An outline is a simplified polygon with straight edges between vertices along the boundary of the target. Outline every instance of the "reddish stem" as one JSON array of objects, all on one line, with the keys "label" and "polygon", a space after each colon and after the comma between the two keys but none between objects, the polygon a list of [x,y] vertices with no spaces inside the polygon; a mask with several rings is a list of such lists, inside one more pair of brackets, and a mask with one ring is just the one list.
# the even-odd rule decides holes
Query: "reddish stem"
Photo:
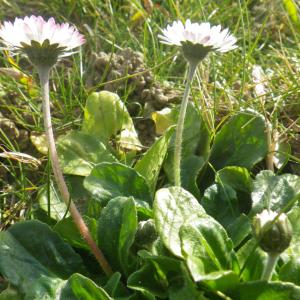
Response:
[{"label": "reddish stem", "polygon": [[62,198],[67,206],[69,206],[69,210],[74,222],[83,238],[89,246],[92,252],[105,274],[109,277],[113,273],[111,268],[104,256],[102,252],[97,246],[91,234],[80,213],[71,199],[70,195],[61,170],[56,149],[53,131],[52,127],[50,107],[49,90],[49,80],[50,68],[40,67],[38,71],[40,79],[42,95],[43,114],[44,120],[44,125],[48,144],[50,157],[53,171],[56,182]]}]

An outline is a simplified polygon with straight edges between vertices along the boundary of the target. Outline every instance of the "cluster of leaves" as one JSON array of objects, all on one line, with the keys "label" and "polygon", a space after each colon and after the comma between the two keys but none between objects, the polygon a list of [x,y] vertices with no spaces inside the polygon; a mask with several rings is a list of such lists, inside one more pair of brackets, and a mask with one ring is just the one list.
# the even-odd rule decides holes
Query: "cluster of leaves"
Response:
[{"label": "cluster of leaves", "polygon": [[[80,208],[91,231],[114,272],[109,279],[101,273],[88,248],[77,232],[64,204],[59,198],[54,185],[47,185],[41,188],[34,220],[19,222],[0,234],[0,273],[11,283],[0,295],[0,299],[129,299],[168,299],[175,300],[190,299],[266,299],[271,296],[281,299],[300,299],[300,264],[299,255],[300,227],[300,209],[299,205],[300,177],[289,174],[278,175],[266,170],[259,171],[257,164],[264,159],[268,151],[264,118],[254,111],[242,111],[228,118],[215,135],[208,129],[199,110],[193,103],[189,104],[184,128],[182,170],[182,187],[173,187],[172,168],[174,144],[174,128],[179,108],[174,108],[167,116],[155,115],[156,125],[164,134],[141,156],[137,155],[142,148],[132,121],[123,103],[116,94],[103,91],[91,95],[87,100],[81,130],[68,133],[58,141],[59,157],[68,183],[72,198]],[[260,280],[267,255],[260,250],[251,235],[251,218],[265,208],[287,212],[294,231],[292,243],[285,253],[281,256],[271,283]]]}]

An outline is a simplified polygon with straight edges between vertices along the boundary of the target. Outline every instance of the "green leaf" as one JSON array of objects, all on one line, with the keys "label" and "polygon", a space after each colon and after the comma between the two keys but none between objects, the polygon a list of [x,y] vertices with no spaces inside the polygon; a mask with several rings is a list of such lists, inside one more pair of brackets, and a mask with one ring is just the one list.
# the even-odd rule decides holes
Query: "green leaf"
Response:
[{"label": "green leaf", "polygon": [[182,252],[187,262],[187,265],[194,280],[196,281],[211,280],[215,280],[216,278],[210,274],[217,271],[226,270],[231,270],[233,267],[235,259],[232,242],[228,237],[223,227],[209,215],[201,217],[191,225],[183,225],[180,230],[180,236],[182,244]]},{"label": "green leaf", "polygon": [[290,256],[296,258],[300,256],[300,246],[299,248],[300,242],[300,207],[298,206],[294,206],[288,213],[288,217],[290,222],[292,226],[293,236],[290,246],[285,253],[286,253]]},{"label": "green leaf", "polygon": [[216,182],[222,184],[230,186],[235,190],[238,191],[251,192],[252,188],[252,180],[250,174],[246,168],[239,167],[235,166],[228,166],[218,171],[216,175]]},{"label": "green leaf", "polygon": [[142,268],[131,275],[128,280],[128,284],[133,288],[139,290],[146,289],[150,293],[163,298],[167,296],[167,290],[171,283],[175,283],[182,274],[183,262],[177,258],[161,255],[154,255],[149,252],[142,250],[137,254],[146,262]]},{"label": "green leaf", "polygon": [[268,151],[265,129],[265,122],[263,116],[256,113],[248,112],[241,112],[231,118],[226,123],[216,135],[214,141],[211,152],[210,161],[216,170],[220,170],[226,166],[241,166],[249,169],[265,157]]},{"label": "green leaf", "polygon": [[238,250],[237,255],[239,263],[241,267],[241,278],[245,281],[259,280],[261,278],[265,263],[268,255],[259,248],[255,239],[251,239],[247,242]]},{"label": "green leaf", "polygon": [[87,201],[86,205],[87,203],[86,215],[90,217],[91,218],[98,219],[101,211],[102,210],[102,206],[101,204],[98,200],[91,198]]},{"label": "green leaf", "polygon": [[10,287],[8,287],[8,288],[1,292],[0,295],[0,300],[23,300],[24,297],[16,290]]},{"label": "green leaf", "polygon": [[146,179],[152,193],[154,193],[156,184],[158,177],[160,171],[167,152],[169,143],[171,138],[174,131],[174,127],[172,127],[161,137],[154,143],[151,147],[137,163],[134,168],[134,169]]},{"label": "green leaf", "polygon": [[275,149],[273,161],[277,169],[281,169],[288,163],[292,150],[290,144],[287,142],[281,142],[275,145]]},{"label": "green leaf", "polygon": [[182,179],[182,187],[191,193],[198,199],[200,198],[200,192],[197,183],[197,178],[199,174],[203,168],[205,166],[206,162],[203,157],[200,157],[195,155],[191,155],[183,160],[182,163],[181,177]]},{"label": "green leaf", "polygon": [[95,137],[100,139],[106,146],[111,138],[115,138],[118,145],[122,148],[130,150],[141,150],[141,145],[136,132],[131,118],[124,104],[121,100],[118,95],[107,91],[102,91],[93,93],[88,97],[84,113],[84,118],[82,126],[82,131]]},{"label": "green leaf", "polygon": [[150,203],[152,202],[152,198],[146,181],[144,177],[143,177],[133,169],[125,165],[118,163],[101,163],[93,168],[91,173],[84,181],[84,187],[92,194],[94,198],[100,201],[105,203],[111,199],[120,196],[128,197],[133,196],[137,200],[144,201]]},{"label": "green leaf", "polygon": [[42,275],[42,276],[35,281],[27,291],[24,300],[32,300],[49,299],[53,300],[60,299],[60,294],[61,290],[66,282],[66,281],[61,279],[57,277],[56,278],[52,277],[47,277]]},{"label": "green leaf", "polygon": [[218,184],[214,184],[205,190],[204,195],[201,201],[201,203],[208,214],[212,216],[226,228],[241,214],[239,210],[239,205],[236,193],[230,186],[223,184],[224,185]]},{"label": "green leaf", "polygon": [[180,273],[181,273],[181,265],[182,261],[174,257],[170,256],[160,255],[156,255],[146,251],[147,250],[142,250],[138,252],[138,255],[145,260],[151,262],[155,267],[159,274],[165,274],[166,277],[172,273],[176,276]]},{"label": "green leaf", "polygon": [[144,291],[137,292],[127,297],[118,297],[114,299],[116,300],[156,300],[156,298],[150,293],[143,290]]},{"label": "green leaf", "polygon": [[36,289],[52,289],[55,287],[50,283],[56,283],[71,276],[75,272],[85,273],[86,271],[79,255],[74,252],[72,248],[61,239],[58,234],[52,231],[49,226],[38,221],[23,221],[15,224],[6,231],[0,233],[0,273],[8,279],[10,283],[17,287],[23,294],[32,289],[38,279],[44,278],[40,285],[36,284]]},{"label": "green leaf", "polygon": [[64,136],[59,138],[57,144],[57,149],[59,157],[60,163],[62,167],[65,174],[77,175],[82,176],[88,176],[95,164],[103,162],[114,162],[117,160],[113,156],[107,149],[103,143],[99,141],[96,137],[91,135],[76,131],[73,131]]},{"label": "green leaf", "polygon": [[268,300],[272,299],[281,300],[296,300],[300,299],[300,287],[297,286],[290,283],[275,282],[257,281],[247,282],[239,284],[236,288],[233,294],[234,299],[245,300]]},{"label": "green leaf", "polygon": [[68,299],[77,300],[92,300],[96,299],[103,300],[113,300],[105,291],[105,290],[96,285],[93,281],[86,277],[80,274],[74,273],[68,280],[64,280],[44,277],[39,278],[28,291],[26,294],[25,300],[39,300],[43,299],[56,300],[64,300]]},{"label": "green leaf", "polygon": [[184,224],[190,224],[205,214],[205,211],[195,198],[190,193],[179,187],[172,187],[168,188],[163,188],[157,191],[153,206],[154,218],[157,230],[165,246],[176,256],[182,257],[181,248],[181,243],[179,235],[180,227]]},{"label": "green leaf", "polygon": [[[249,211],[249,207],[251,204],[250,194],[242,191],[243,185],[242,186],[243,179],[238,179],[234,180],[235,178],[232,173],[227,177],[227,171],[221,173],[221,177],[217,175],[217,181],[218,183],[211,186],[205,190],[201,203],[208,214],[215,218],[226,230],[235,247],[239,245],[247,236],[251,231],[251,227],[249,218],[240,212],[244,211]],[[234,190],[232,187],[239,188],[239,192]],[[237,172],[235,177],[239,177],[239,172]],[[247,190],[247,184],[244,188]],[[232,166],[232,170],[236,169]],[[226,168],[220,171],[227,169]]]},{"label": "green leaf", "polygon": [[109,201],[106,207],[102,211],[98,223],[98,242],[100,247],[109,261],[114,270],[118,270],[121,268],[125,274],[131,274],[129,273],[136,268],[136,259],[131,251],[131,247],[133,243],[137,229],[138,224],[136,207],[133,198],[118,197]]},{"label": "green leaf", "polygon": [[176,110],[177,109],[172,109],[168,107],[165,107],[165,108],[159,111],[154,111],[151,115],[152,120],[155,122],[156,132],[157,135],[161,135],[164,134],[167,129],[173,125],[176,125],[176,115],[178,114]]},{"label": "green leaf", "polygon": [[[300,286],[300,258],[298,257],[293,257],[285,264],[280,268],[279,273],[279,278],[281,281],[290,282],[291,282],[299,286]],[[299,248],[299,243],[298,246]]]},{"label": "green leaf", "polygon": [[[42,186],[39,191],[38,196],[38,203],[34,205],[34,214],[36,218],[48,224],[52,225],[56,224],[56,222],[61,220],[65,216],[69,216],[69,213],[67,213],[67,206],[61,198],[60,194],[54,183],[50,182],[50,187],[49,192],[47,185]],[[83,176],[74,176],[70,175],[68,176],[64,176],[70,193],[71,198],[75,203],[77,207],[80,211],[84,211],[90,196],[89,194],[83,186]],[[48,210],[49,208],[48,204],[50,204],[50,216]]]},{"label": "green leaf", "polygon": [[235,273],[233,271],[229,270],[230,271],[220,271],[209,274],[208,277],[210,276],[211,278],[204,281],[203,282],[204,284],[214,291],[220,291],[224,293],[226,293],[231,290],[234,289],[239,282],[239,276]]},{"label": "green leaf", "polygon": [[62,290],[59,299],[64,300],[70,299],[85,300],[114,300],[106,292],[105,290],[96,285],[93,281],[88,278],[83,276],[80,274],[73,274],[68,280]]},{"label": "green leaf", "polygon": [[226,230],[228,235],[231,239],[235,248],[239,246],[250,233],[251,235],[251,223],[247,215],[241,214],[238,218],[234,219],[232,223],[228,226],[227,225]]},{"label": "green leaf", "polygon": [[[66,214],[67,210],[67,207],[60,197],[59,193],[54,187],[51,181],[49,191],[46,185],[41,187],[38,194],[38,203],[34,205],[34,214],[36,218],[51,225],[62,219],[65,215],[69,217],[69,213]],[[48,210],[50,205],[50,215]]]},{"label": "green leaf", "polygon": [[149,294],[162,298],[166,298],[167,294],[167,282],[163,282],[159,276],[155,267],[150,263],[148,262],[142,266],[139,270],[133,273],[129,276],[127,284],[129,288]]},{"label": "green leaf", "polygon": [[293,0],[282,0],[282,1],[287,12],[293,23],[300,29],[300,18],[297,7],[297,2],[296,2]]},{"label": "green leaf", "polygon": [[300,207],[295,205],[287,214],[290,222],[292,226],[293,236],[289,248],[280,255],[284,263],[279,270],[279,279],[283,281],[288,281],[300,285],[300,258],[299,260],[300,252]]},{"label": "green leaf", "polygon": [[195,300],[206,300],[208,299],[204,296],[204,292],[197,289],[197,285],[192,281],[188,273],[183,266],[182,271],[182,273],[180,277],[178,276],[176,281],[171,283],[169,290],[169,299],[172,300],[180,300],[184,299]]},{"label": "green leaf", "polygon": [[252,216],[260,212],[264,209],[270,209],[274,211],[280,210],[286,205],[297,195],[300,193],[300,177],[296,175],[289,174],[285,174],[280,176],[275,175],[270,171],[266,170],[260,172],[256,177],[254,183],[254,188],[252,194],[252,198],[253,206],[251,212]]},{"label": "green leaf", "polygon": [[[67,242],[74,247],[84,249],[90,251],[90,247],[89,247],[81,236],[71,217],[70,217],[63,219],[56,224],[53,228],[55,232],[56,232]],[[97,222],[95,219],[84,216],[84,219],[94,239],[95,241],[97,237]]]},{"label": "green leaf", "polygon": [[117,272],[116,272],[112,274],[107,282],[104,287],[105,291],[112,296],[116,296],[118,289],[120,286],[121,273]]},{"label": "green leaf", "polygon": [[253,184],[252,179],[247,169],[245,168],[234,166],[229,166],[217,171],[215,181],[224,187],[226,185],[231,187],[236,192],[236,196],[238,200],[238,208],[241,213],[248,214],[251,209],[252,202],[251,199],[251,192],[253,188]]}]

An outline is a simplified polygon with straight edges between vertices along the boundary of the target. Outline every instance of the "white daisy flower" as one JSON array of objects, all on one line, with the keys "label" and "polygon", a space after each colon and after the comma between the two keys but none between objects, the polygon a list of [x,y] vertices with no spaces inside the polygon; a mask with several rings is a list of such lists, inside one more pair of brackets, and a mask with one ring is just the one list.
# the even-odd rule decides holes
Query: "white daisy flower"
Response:
[{"label": "white daisy flower", "polygon": [[167,28],[162,30],[162,34],[158,35],[158,36],[164,44],[181,46],[185,57],[189,60],[193,60],[200,61],[211,51],[226,52],[238,48],[235,44],[237,40],[232,34],[230,34],[228,29],[221,30],[221,26],[212,26],[207,22],[199,24],[200,23],[193,23],[188,19],[184,25],[181,21],[174,21],[172,25],[168,25]]},{"label": "white daisy flower", "polygon": [[32,16],[28,17],[27,15],[24,19],[16,18],[13,23],[6,21],[0,28],[0,40],[5,45],[5,49],[14,52],[20,52],[26,54],[34,65],[47,65],[51,66],[55,64],[59,58],[73,54],[72,50],[82,45],[85,41],[84,37],[78,31],[75,27],[65,23],[59,24],[55,22],[54,18],[51,18],[46,21],[40,16]]}]

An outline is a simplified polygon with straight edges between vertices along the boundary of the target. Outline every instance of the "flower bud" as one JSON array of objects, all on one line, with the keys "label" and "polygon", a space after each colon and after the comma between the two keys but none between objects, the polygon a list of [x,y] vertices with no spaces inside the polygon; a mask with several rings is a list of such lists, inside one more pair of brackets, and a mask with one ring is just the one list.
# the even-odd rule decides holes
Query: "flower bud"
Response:
[{"label": "flower bud", "polygon": [[149,245],[150,245],[157,239],[158,235],[156,231],[155,225],[153,220],[151,219],[150,219],[146,221],[141,221],[138,226],[138,231],[137,229],[135,240],[136,244],[140,246],[141,247],[146,247]]},{"label": "flower bud", "polygon": [[257,240],[259,245],[265,252],[270,253],[281,253],[288,248],[292,238],[292,228],[287,216],[283,213],[274,221],[278,214],[272,211],[265,210],[258,214],[254,217],[252,227],[253,233]]}]

